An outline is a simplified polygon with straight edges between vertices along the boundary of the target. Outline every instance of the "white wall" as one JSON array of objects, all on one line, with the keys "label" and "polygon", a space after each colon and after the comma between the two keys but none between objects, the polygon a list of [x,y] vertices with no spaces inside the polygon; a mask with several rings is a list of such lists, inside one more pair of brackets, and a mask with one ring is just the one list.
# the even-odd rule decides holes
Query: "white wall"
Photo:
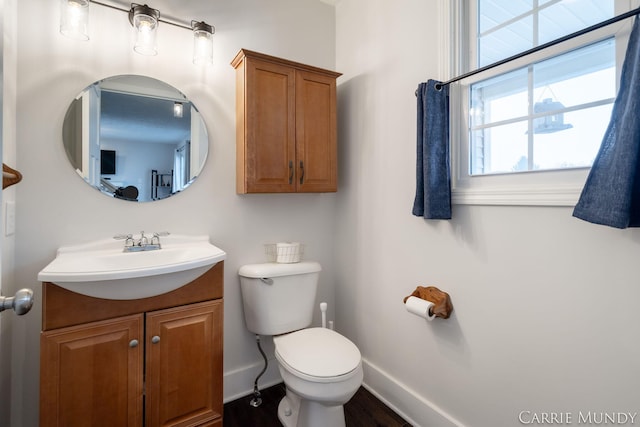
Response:
[{"label": "white wall", "polygon": [[[415,186],[415,90],[419,82],[439,77],[439,39],[443,37],[437,1],[341,0],[336,5],[336,68],[344,73],[339,88],[340,190],[338,194],[338,249],[336,289],[337,326],[357,342],[366,360],[365,383],[417,425],[517,426],[519,411],[570,412],[576,425],[580,411],[640,412],[640,310],[636,309],[640,296],[637,262],[640,246],[640,230],[613,230],[573,219],[570,208],[454,206],[452,221],[426,221],[411,215]],[[428,322],[406,313],[401,300],[418,285],[434,285],[451,294],[455,312],[449,320]]]},{"label": "white wall", "polygon": [[[22,318],[24,325],[13,338],[12,427],[38,426],[39,337],[41,317],[41,287],[36,278],[38,271],[53,259],[58,246],[111,236],[117,233],[162,230],[178,233],[209,235],[213,243],[228,252],[225,264],[225,295],[224,344],[225,396],[229,398],[252,390],[254,377],[260,370],[261,357],[255,346],[254,337],[245,330],[236,271],[241,264],[264,261],[263,244],[283,240],[296,240],[306,243],[306,258],[318,260],[325,268],[321,278],[320,298],[333,305],[333,232],[335,225],[335,194],[282,195],[235,195],[235,70],[228,64],[241,47],[331,69],[335,66],[334,8],[317,0],[235,0],[231,2],[202,2],[203,15],[183,19],[202,19],[216,25],[214,65],[204,71],[191,64],[191,32],[163,24],[158,35],[159,53],[157,57],[144,57],[133,53],[127,14],[91,4],[91,41],[85,43],[65,38],[58,33],[58,1],[30,0],[18,4],[17,167],[25,177],[16,187],[17,221],[14,287],[29,286],[36,290],[36,305],[30,314]],[[105,77],[120,74],[142,74],[165,81],[180,90],[192,100],[202,114],[210,136],[209,157],[198,180],[183,193],[159,202],[139,204],[108,198],[83,183],[68,162],[62,145],[61,134],[65,111],[73,97],[89,84]]]}]

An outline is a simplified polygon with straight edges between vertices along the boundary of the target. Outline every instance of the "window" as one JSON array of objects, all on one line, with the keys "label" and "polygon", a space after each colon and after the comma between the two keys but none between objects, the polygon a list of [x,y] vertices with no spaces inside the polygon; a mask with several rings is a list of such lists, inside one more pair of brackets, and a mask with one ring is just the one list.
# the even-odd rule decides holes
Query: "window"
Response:
[{"label": "window", "polygon": [[[470,77],[451,87],[453,173],[453,202],[461,203],[573,205],[577,199],[591,164],[595,158],[608,123],[616,92],[616,81],[624,55],[624,47],[632,19],[628,19]],[[625,0],[461,0],[456,39],[463,41],[458,51],[469,53],[455,60],[459,64],[474,64],[471,69],[482,67],[595,24],[632,9],[631,1]],[[457,66],[459,74],[466,71]]]},{"label": "window", "polygon": [[183,190],[188,186],[190,179],[189,170],[190,172],[190,141],[184,141],[174,150],[174,159],[173,192],[179,192]]},{"label": "window", "polygon": [[601,143],[596,135],[604,135],[615,96],[615,43],[611,38],[603,41],[470,85],[471,97],[469,121],[470,149],[470,175],[581,167],[590,167]]}]

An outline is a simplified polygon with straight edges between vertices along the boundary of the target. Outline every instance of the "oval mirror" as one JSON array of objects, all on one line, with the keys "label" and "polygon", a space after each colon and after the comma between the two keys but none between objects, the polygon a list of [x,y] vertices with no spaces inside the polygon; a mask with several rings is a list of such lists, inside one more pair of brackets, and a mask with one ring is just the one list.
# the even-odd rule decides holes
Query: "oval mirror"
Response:
[{"label": "oval mirror", "polygon": [[195,106],[180,91],[165,83],[149,77],[133,75],[125,75],[107,78],[90,85],[73,100],[67,111],[63,125],[63,142],[68,159],[81,178],[107,196],[124,200],[142,202],[158,200],[177,194],[187,188],[199,175],[204,165],[208,151],[208,138],[204,122]]}]

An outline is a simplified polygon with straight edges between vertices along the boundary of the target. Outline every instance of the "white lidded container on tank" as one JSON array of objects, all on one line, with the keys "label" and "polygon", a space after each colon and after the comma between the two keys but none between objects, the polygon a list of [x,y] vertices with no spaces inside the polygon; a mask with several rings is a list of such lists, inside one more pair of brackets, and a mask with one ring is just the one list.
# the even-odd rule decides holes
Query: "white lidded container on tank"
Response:
[{"label": "white lidded container on tank", "polygon": [[269,263],[244,265],[239,270],[244,312],[248,330],[255,334],[264,335],[279,335],[308,327],[312,321],[315,303],[318,279],[321,268],[320,263],[309,261],[289,264]]}]

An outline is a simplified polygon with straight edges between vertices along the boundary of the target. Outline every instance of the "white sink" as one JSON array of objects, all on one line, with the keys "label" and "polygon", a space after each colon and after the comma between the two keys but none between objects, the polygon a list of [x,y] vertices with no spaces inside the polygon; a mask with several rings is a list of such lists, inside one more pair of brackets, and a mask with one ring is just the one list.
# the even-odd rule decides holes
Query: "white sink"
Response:
[{"label": "white sink", "polygon": [[130,252],[123,252],[124,244],[122,240],[107,239],[89,243],[59,248],[55,259],[38,274],[38,281],[51,282],[77,293],[99,298],[122,300],[145,298],[162,294],[176,289],[190,282],[200,276],[217,263],[226,258],[226,253],[209,242],[208,236],[169,235],[161,238],[162,249],[150,251]]}]

